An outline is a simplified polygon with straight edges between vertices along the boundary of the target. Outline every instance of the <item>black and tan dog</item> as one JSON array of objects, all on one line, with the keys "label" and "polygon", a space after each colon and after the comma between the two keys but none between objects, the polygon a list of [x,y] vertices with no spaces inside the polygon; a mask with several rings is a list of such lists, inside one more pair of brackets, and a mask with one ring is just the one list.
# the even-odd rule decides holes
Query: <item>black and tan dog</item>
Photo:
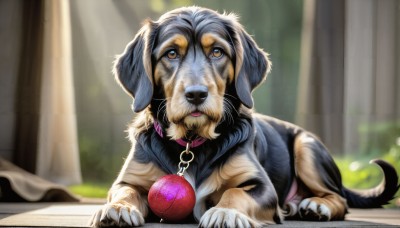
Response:
[{"label": "black and tan dog", "polygon": [[148,207],[147,194],[152,184],[163,175],[177,172],[180,154],[188,142],[195,156],[185,174],[186,179],[191,183],[196,193],[196,202],[192,217],[203,227],[256,227],[271,223],[279,223],[286,217],[310,220],[343,220],[348,207],[379,207],[392,199],[398,188],[398,177],[393,167],[381,160],[374,161],[384,170],[385,178],[380,186],[362,193],[351,191],[342,186],[340,173],[331,156],[317,137],[295,125],[253,112],[252,90],[264,80],[271,67],[267,54],[260,49],[237,21],[236,17],[197,7],[179,9],[166,13],[157,21],[147,21],[132,42],[128,44],[123,54],[118,57],[115,64],[115,76],[125,90],[134,97],[133,109],[138,115],[128,129],[132,147],[120,174],[110,190],[107,204],[92,217],[91,226],[137,226],[154,217]]}]

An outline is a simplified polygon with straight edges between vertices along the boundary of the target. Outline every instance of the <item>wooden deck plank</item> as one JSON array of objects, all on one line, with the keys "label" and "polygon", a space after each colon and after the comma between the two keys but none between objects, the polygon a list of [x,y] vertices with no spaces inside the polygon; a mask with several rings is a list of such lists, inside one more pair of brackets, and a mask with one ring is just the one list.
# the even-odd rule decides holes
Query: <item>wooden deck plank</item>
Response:
[{"label": "wooden deck plank", "polygon": [[63,204],[39,203],[26,204],[27,203],[9,203],[5,204],[0,204],[0,226],[29,227],[87,227],[87,223],[90,216],[102,205]]},{"label": "wooden deck plank", "polygon": [[54,215],[48,216],[50,215],[17,214],[18,215],[4,216],[6,217],[0,216],[0,226],[5,226],[5,227],[9,226],[14,227],[87,227],[88,217],[86,216],[72,216],[58,215]]},{"label": "wooden deck plank", "polygon": [[[0,203],[0,227],[86,227],[90,216],[103,205],[99,204],[65,203]],[[354,227],[400,227],[400,209],[377,209],[359,210],[351,209],[345,221],[323,222],[291,221],[285,221],[283,225],[273,225],[269,227]],[[195,224],[165,224],[151,223],[144,226],[153,228],[160,227],[188,227],[193,228],[198,226]]]},{"label": "wooden deck plank", "polygon": [[362,210],[358,209],[350,209],[349,211],[350,213],[346,216],[346,220],[351,221],[366,221],[374,223],[378,223],[391,225],[395,225],[400,227],[400,209],[366,209]]},{"label": "wooden deck plank", "polygon": [[7,213],[13,214],[22,213],[26,212],[31,214],[54,215],[90,215],[96,211],[101,205],[91,205],[75,203],[64,204],[62,203],[55,204],[49,203],[34,203],[30,204],[26,203],[8,203],[6,204],[0,204],[0,214]]}]

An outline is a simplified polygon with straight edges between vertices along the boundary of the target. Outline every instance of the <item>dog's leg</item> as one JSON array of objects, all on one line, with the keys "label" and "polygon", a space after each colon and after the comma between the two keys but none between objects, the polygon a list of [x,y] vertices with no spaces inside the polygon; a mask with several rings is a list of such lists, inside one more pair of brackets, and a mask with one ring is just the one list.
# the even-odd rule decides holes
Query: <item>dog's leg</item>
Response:
[{"label": "dog's leg", "polygon": [[89,223],[90,226],[95,227],[118,226],[139,226],[144,225],[145,221],[144,219],[147,215],[148,211],[147,202],[147,193],[150,187],[160,176],[164,175],[164,173],[152,163],[140,163],[134,160],[132,154],[130,154],[127,159],[121,171],[119,176],[113,185],[109,192],[108,201],[102,208],[93,215]]},{"label": "dog's leg", "polygon": [[108,203],[103,206],[97,213],[93,215],[90,226],[94,227],[115,226],[140,226],[144,224],[144,217],[148,211],[145,199],[141,195],[136,189],[131,186],[127,185],[115,185],[110,190]]},{"label": "dog's leg", "polygon": [[317,139],[306,133],[302,133],[296,138],[295,145],[295,165],[296,175],[300,180],[308,189],[312,193],[313,197],[307,198],[302,200],[299,205],[299,212],[300,217],[306,220],[318,220],[322,221],[335,220],[339,220],[343,219],[347,211],[346,200],[337,193],[341,191],[341,179],[339,171],[330,155],[328,153],[325,147]]},{"label": "dog's leg", "polygon": [[218,204],[209,210],[202,216],[199,227],[261,227],[265,224],[273,224],[276,219],[278,208],[261,208],[259,204],[242,188],[231,188],[224,192]]},{"label": "dog's leg", "polygon": [[276,193],[273,186],[268,177],[258,165],[245,155],[239,155],[232,158],[220,169],[216,170],[203,185],[217,190],[210,195],[209,199],[215,206],[206,211],[201,217],[199,227],[260,227],[265,224],[281,223],[281,212],[278,206],[278,201]]}]

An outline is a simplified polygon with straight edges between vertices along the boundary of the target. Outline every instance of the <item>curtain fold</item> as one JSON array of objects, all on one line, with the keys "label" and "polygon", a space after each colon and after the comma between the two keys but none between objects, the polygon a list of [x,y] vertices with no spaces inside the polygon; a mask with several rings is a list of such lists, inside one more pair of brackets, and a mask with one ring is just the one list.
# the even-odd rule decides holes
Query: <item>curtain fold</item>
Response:
[{"label": "curtain fold", "polygon": [[54,1],[50,0],[44,1],[44,21],[42,74],[40,114],[38,148],[36,173],[40,176],[54,182],[67,185],[80,183],[81,179],[77,133],[75,107],[75,101],[72,68],[72,57],[69,1],[65,0]]},{"label": "curtain fold", "polygon": [[[18,1],[22,16],[22,20],[21,24],[16,24],[11,20],[9,26],[20,26],[23,28],[21,34],[13,33],[9,34],[16,40],[19,40],[20,46],[18,74],[17,76],[15,112],[16,112],[15,127],[15,137],[13,162],[17,165],[34,174],[36,168],[36,164],[38,144],[37,137],[39,130],[39,117],[41,74],[41,67],[43,43],[43,1]],[[8,76],[13,78],[13,75]]]}]

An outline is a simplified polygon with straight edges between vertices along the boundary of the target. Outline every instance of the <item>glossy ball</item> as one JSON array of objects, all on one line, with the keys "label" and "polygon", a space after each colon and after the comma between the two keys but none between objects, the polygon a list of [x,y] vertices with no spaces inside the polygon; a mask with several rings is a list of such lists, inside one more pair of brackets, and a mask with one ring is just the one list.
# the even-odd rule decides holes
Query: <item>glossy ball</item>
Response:
[{"label": "glossy ball", "polygon": [[172,222],[176,222],[185,218],[191,213],[195,204],[195,194],[193,188],[185,178],[177,175],[166,175],[161,178],[152,185],[149,191],[148,195],[148,199],[149,205],[154,214],[155,214],[164,220]]}]

